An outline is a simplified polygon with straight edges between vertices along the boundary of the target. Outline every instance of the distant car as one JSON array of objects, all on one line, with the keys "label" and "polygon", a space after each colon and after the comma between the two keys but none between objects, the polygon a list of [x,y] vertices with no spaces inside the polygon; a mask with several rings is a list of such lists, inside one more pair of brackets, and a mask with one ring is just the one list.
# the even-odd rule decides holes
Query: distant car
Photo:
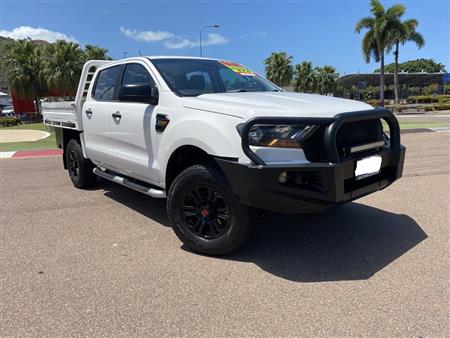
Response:
[{"label": "distant car", "polygon": [[15,114],[13,106],[5,106],[5,107],[2,111],[1,113],[3,117],[15,117]]}]

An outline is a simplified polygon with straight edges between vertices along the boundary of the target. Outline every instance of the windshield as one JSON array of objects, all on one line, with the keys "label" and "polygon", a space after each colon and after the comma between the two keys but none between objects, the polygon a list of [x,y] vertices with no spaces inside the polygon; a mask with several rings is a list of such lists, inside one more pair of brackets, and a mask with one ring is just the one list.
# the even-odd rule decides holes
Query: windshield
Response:
[{"label": "windshield", "polygon": [[279,88],[256,74],[242,65],[226,61],[195,59],[156,59],[151,60],[171,90],[181,96],[197,96],[202,94],[215,93],[246,92],[254,92],[279,91]]}]

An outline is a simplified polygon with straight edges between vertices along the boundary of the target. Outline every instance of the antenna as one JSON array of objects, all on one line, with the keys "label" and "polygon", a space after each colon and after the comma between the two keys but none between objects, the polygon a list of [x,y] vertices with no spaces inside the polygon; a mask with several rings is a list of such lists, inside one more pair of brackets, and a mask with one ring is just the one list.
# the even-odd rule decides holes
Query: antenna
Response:
[{"label": "antenna", "polygon": [[142,56],[141,52],[142,51],[138,50],[139,55]]}]

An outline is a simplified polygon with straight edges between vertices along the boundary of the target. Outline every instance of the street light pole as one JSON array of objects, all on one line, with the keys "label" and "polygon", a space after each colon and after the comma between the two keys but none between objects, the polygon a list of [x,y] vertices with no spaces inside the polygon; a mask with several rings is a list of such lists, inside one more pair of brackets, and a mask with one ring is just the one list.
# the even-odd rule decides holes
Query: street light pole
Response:
[{"label": "street light pole", "polygon": [[200,52],[200,56],[202,56],[202,33],[205,28],[218,28],[221,26],[216,24],[214,25],[207,25],[202,27],[199,34],[199,44]]}]

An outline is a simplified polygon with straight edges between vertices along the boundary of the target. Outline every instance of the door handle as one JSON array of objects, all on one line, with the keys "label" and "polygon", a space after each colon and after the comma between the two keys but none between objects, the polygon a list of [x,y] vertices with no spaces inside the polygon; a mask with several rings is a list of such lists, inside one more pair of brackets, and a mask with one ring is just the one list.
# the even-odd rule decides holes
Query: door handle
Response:
[{"label": "door handle", "polygon": [[87,109],[85,112],[88,118],[91,118],[92,117],[92,113],[93,113],[91,109]]},{"label": "door handle", "polygon": [[112,112],[112,117],[115,119],[121,119],[122,116],[118,110],[117,112],[113,113]]}]

